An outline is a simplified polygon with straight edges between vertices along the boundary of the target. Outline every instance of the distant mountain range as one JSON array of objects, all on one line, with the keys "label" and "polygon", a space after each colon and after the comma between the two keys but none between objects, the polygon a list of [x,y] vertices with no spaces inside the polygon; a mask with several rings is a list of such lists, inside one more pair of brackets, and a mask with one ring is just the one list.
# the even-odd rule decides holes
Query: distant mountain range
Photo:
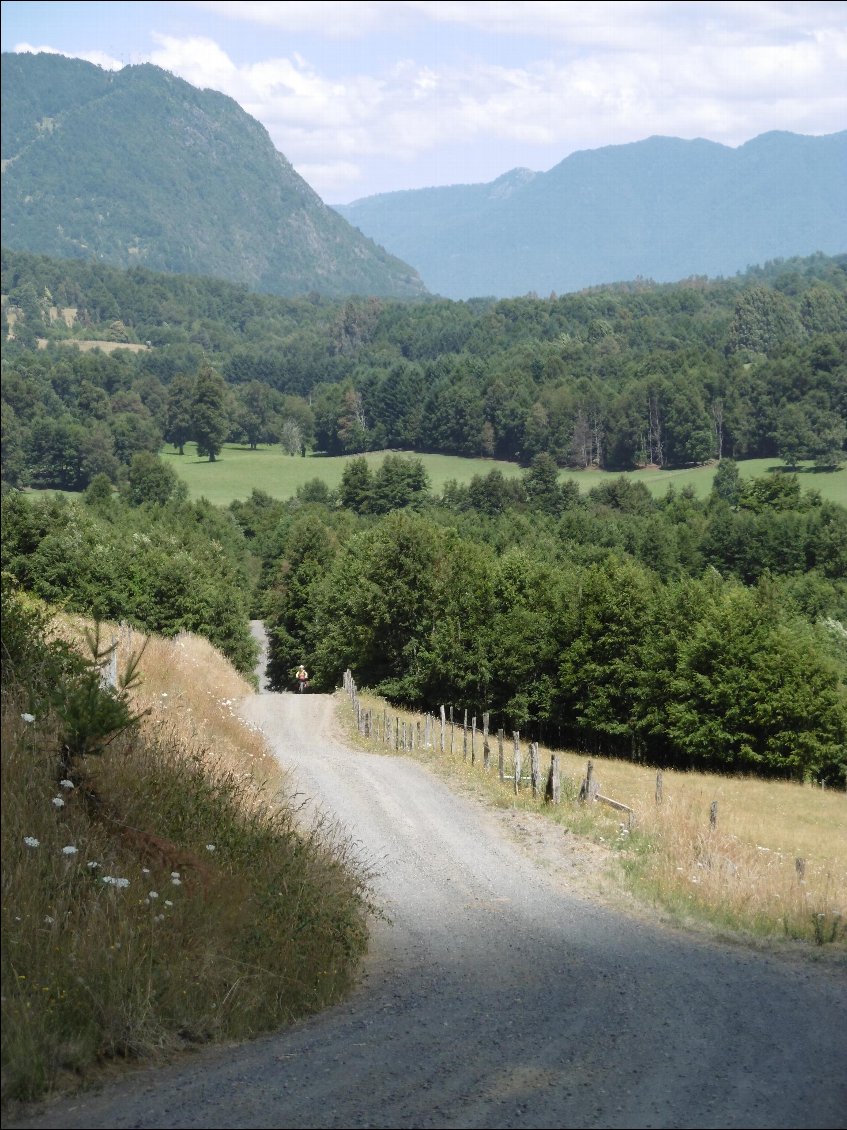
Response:
[{"label": "distant mountain range", "polygon": [[727,276],[770,260],[812,254],[838,254],[847,250],[847,130],[820,138],[773,131],[734,149],[711,141],[653,137],[640,142],[574,153],[546,174],[516,168],[491,183],[403,191],[367,197],[336,210],[353,225],[417,269],[430,291],[452,298],[560,293],[643,277],[666,283],[694,276]]},{"label": "distant mountain range", "polygon": [[2,54],[2,245],[59,258],[86,258],[125,268],[137,264],[158,270],[218,277],[282,296],[315,292],[334,297],[353,293],[411,298],[426,292],[414,269],[385,252],[325,205],[274,146],[265,128],[222,93],[198,89],[153,65],[129,66],[114,74],[84,61],[51,54]]},{"label": "distant mountain range", "polygon": [[820,138],[769,132],[736,149],[707,141],[654,137],[637,143],[575,153],[544,174],[516,168],[489,184],[451,186],[378,195],[329,209],[276,149],[264,127],[223,93],[201,90],[150,64],[109,72],[84,61],[44,53],[2,55],[2,241],[9,249],[221,278],[269,293],[417,297],[430,291],[452,298],[560,293],[642,277],[668,283],[695,275],[731,275],[768,260],[847,251],[847,131]]}]

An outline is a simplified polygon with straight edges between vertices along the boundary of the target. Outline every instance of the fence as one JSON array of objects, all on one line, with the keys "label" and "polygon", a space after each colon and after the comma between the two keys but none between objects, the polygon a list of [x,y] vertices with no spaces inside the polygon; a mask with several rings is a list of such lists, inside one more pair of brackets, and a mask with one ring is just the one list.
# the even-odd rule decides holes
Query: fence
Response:
[{"label": "fence", "polygon": [[[484,771],[490,771],[492,751],[489,724],[490,712],[483,712],[481,734],[474,716],[469,723],[467,709],[460,724],[455,721],[453,707],[440,706],[438,715],[427,713],[413,722],[391,713],[386,704],[380,713],[362,707],[352,672],[348,669],[344,674],[342,686],[351,699],[358,732],[368,739],[380,742],[398,752],[435,748],[436,742],[440,753],[456,753],[457,724],[461,731],[462,757],[472,765],[477,764],[477,749],[481,735],[481,762]],[[544,801],[553,804],[561,803],[561,772],[558,755],[552,752],[549,767],[542,778],[538,742],[529,743],[529,773],[523,773],[523,752],[519,731],[513,731],[511,737],[511,764],[507,760],[507,737],[502,727],[496,732],[498,773],[501,782],[510,781],[516,796],[528,781],[533,798],[538,798],[543,790]],[[625,814],[630,829],[636,819],[632,808],[601,793],[594,772],[593,762],[589,760],[579,792],[579,801],[604,804]],[[661,772],[657,776],[656,801],[661,804]]]}]

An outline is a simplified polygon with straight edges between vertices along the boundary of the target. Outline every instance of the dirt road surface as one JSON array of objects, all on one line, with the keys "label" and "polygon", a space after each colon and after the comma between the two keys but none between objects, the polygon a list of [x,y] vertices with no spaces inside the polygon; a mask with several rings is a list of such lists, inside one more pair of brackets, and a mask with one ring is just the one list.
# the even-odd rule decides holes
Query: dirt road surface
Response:
[{"label": "dirt road surface", "polygon": [[562,841],[560,867],[542,866],[504,830],[502,818],[449,788],[413,761],[355,751],[338,739],[333,697],[262,693],[244,703],[244,714],[262,727],[281,761],[291,767],[304,801],[338,818],[362,857],[377,869],[376,894],[390,921],[377,921],[360,986],[345,1003],[276,1034],[246,1044],[200,1053],[162,1069],[139,1072],[96,1093],[59,1101],[19,1126],[108,1128],[431,1128],[663,1127],[778,1128],[847,1126],[847,978],[843,966],[796,961],[683,935],[584,896],[578,848]]}]

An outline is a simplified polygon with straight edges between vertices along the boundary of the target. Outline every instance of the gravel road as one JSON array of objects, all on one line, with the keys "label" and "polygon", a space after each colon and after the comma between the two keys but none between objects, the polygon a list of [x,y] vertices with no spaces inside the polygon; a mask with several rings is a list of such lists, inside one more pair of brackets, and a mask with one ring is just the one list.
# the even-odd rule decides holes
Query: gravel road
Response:
[{"label": "gravel road", "polygon": [[585,897],[567,876],[579,873],[578,847],[562,846],[562,867],[542,867],[505,831],[502,819],[468,797],[461,797],[413,761],[346,749],[337,735],[333,697],[262,693],[243,703],[244,714],[260,726],[310,804],[336,816],[364,859],[377,868],[376,893],[391,922],[377,921],[360,988],[341,1006],[252,1043],[199,1053],[163,1069],[138,1072],[97,1092],[57,1102],[18,1126],[39,1127],[237,1128],[626,1127],[844,1128],[847,1124],[847,976],[840,965],[805,963],[685,936]]}]

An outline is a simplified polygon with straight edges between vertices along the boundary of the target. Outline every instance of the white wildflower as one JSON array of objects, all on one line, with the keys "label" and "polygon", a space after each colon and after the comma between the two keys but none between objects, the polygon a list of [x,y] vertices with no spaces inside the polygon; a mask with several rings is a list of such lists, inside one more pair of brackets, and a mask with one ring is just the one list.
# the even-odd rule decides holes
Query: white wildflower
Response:
[{"label": "white wildflower", "polygon": [[27,723],[31,723],[35,721],[35,716],[29,713],[24,712],[20,715],[22,720]]},{"label": "white wildflower", "polygon": [[157,891],[153,890],[152,889],[149,893],[149,898],[154,900],[158,899],[159,895]]},{"label": "white wildflower", "polygon": [[78,853],[78,848],[73,845],[67,845],[62,848],[63,854],[67,856],[72,856]]},{"label": "white wildflower", "polygon": [[74,790],[75,786],[72,780],[66,779],[62,779],[59,783],[61,788],[68,790]]},{"label": "white wildflower", "polygon": [[206,845],[206,850],[209,852],[215,852],[216,848],[216,845],[211,843]]},{"label": "white wildflower", "polygon": [[54,918],[48,915],[47,914],[44,918],[45,925],[46,924],[53,924],[54,922]]},{"label": "white wildflower", "polygon": [[102,883],[122,889],[128,887],[130,883],[129,879],[120,877],[106,876],[102,878]]},{"label": "white wildflower", "polygon": [[90,869],[99,869],[101,865],[98,861],[89,861],[86,866]]},{"label": "white wildflower", "polygon": [[174,905],[172,901],[168,899],[164,900],[164,905],[168,907],[172,907]]},{"label": "white wildflower", "polygon": [[24,841],[25,845],[32,848],[36,848],[40,846],[40,842],[37,838],[30,836],[25,836]]},{"label": "white wildflower", "polygon": [[60,796],[55,796],[57,797],[52,798],[52,803],[54,807],[58,809],[64,807],[65,803],[64,799]]}]

